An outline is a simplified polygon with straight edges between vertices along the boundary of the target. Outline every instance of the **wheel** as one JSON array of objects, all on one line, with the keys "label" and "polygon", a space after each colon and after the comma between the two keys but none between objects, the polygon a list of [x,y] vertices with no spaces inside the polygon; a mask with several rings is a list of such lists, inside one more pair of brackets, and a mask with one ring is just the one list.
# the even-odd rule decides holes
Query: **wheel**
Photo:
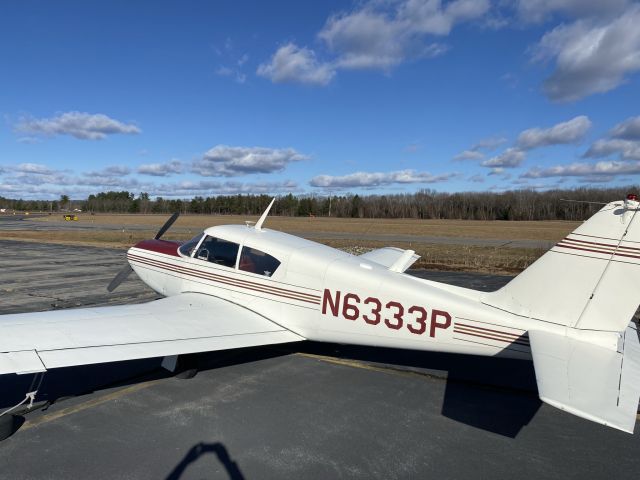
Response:
[{"label": "wheel", "polygon": [[8,414],[0,417],[0,441],[4,440],[12,435],[21,427],[25,420],[23,416],[17,415],[12,415]]}]

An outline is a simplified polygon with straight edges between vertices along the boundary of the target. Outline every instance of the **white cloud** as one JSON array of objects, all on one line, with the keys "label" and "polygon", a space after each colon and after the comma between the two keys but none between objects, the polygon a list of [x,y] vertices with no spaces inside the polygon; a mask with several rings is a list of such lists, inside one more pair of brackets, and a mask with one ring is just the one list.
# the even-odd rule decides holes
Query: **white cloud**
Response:
[{"label": "white cloud", "polygon": [[407,41],[406,32],[401,31],[398,24],[382,13],[366,10],[340,16],[331,17],[318,35],[327,45],[330,49],[339,55],[337,62],[342,68],[386,68],[394,66],[403,61],[405,45]]},{"label": "white cloud", "polygon": [[114,165],[112,166],[107,166],[101,170],[84,172],[83,174],[84,176],[99,177],[114,177],[125,176],[131,173],[131,169],[128,166]]},{"label": "white cloud", "polygon": [[424,34],[443,35],[448,35],[455,24],[475,19],[483,16],[490,9],[490,4],[489,0],[456,0],[448,2],[444,5],[438,0],[409,0],[401,3],[399,10],[398,19],[411,26],[413,30]]},{"label": "white cloud", "polygon": [[[242,72],[239,68],[232,68],[222,65],[220,65],[215,71],[215,75],[223,77],[232,77],[237,83],[241,84],[245,83],[246,79],[246,74]],[[240,59],[244,61],[238,61],[237,64],[240,68],[249,57],[245,55]]]},{"label": "white cloud", "polygon": [[439,0],[404,0],[396,2],[379,2],[373,1],[366,3],[360,8],[352,12],[335,15],[329,18],[318,36],[337,56],[336,65],[345,68],[369,68],[388,69],[401,63],[409,58],[433,57],[443,53],[449,48],[441,43],[426,41],[427,36],[447,36],[455,24],[481,17],[489,10],[489,0],[455,0],[443,6]]},{"label": "white cloud", "polygon": [[142,182],[137,179],[126,176],[127,167],[117,166],[106,167],[98,172],[79,172],[75,175],[71,172],[53,169],[41,164],[27,163],[14,166],[0,166],[3,177],[0,181],[0,195],[12,198],[57,199],[62,192],[80,200],[100,191],[113,190],[127,190],[131,192],[147,192],[152,195],[175,198],[186,198],[198,195],[238,194],[275,194],[301,191],[297,183],[290,180],[248,182],[206,180],[194,181],[185,181],[166,183]]},{"label": "white cloud", "polygon": [[629,4],[628,0],[608,0],[604,1],[600,0],[518,0],[516,4],[516,8],[519,18],[526,22],[535,23],[542,22],[552,15],[558,13],[576,17],[592,16],[593,15],[604,16],[621,12]]},{"label": "white cloud", "polygon": [[41,164],[29,163],[20,163],[15,169],[16,172],[23,173],[45,175],[50,175],[55,172],[45,165]]},{"label": "white cloud", "polygon": [[69,135],[79,139],[88,140],[100,140],[106,138],[107,135],[120,134],[138,134],[142,131],[134,124],[126,124],[111,118],[103,114],[92,114],[73,111],[60,114],[55,117],[42,119],[28,118],[23,118],[16,126],[16,130],[22,132],[32,134],[49,136],[64,135]]},{"label": "white cloud", "polygon": [[292,43],[288,43],[277,50],[273,55],[269,62],[259,65],[257,70],[257,74],[268,78],[275,83],[300,83],[312,85],[327,85],[332,79],[335,74],[334,67],[328,63],[324,63],[317,61],[315,53],[311,50],[303,47],[299,47]]},{"label": "white cloud", "polygon": [[619,154],[622,159],[635,160],[640,160],[640,141],[635,141],[619,139],[601,139],[594,142],[583,156],[587,158],[600,158],[615,154]]},{"label": "white cloud", "polygon": [[555,70],[544,83],[543,88],[549,98],[556,101],[573,101],[592,94],[607,92],[621,85],[629,75],[640,69],[640,5],[634,4],[616,18],[603,20],[596,20],[592,18],[581,19],[569,24],[561,24],[544,35],[534,50],[534,60],[542,61],[549,60],[555,61]]},{"label": "white cloud", "polygon": [[186,181],[157,185],[149,186],[147,190],[152,196],[175,197],[188,197],[198,195],[221,195],[244,194],[273,194],[295,192],[299,191],[299,187],[295,182],[288,180],[276,182],[256,182],[248,183],[227,181],[223,182],[202,180],[204,181]]},{"label": "white cloud", "polygon": [[345,188],[370,187],[397,184],[428,183],[434,183],[444,181],[449,179],[457,174],[451,173],[437,175],[433,175],[427,172],[418,172],[414,170],[400,170],[402,171],[382,172],[357,172],[342,176],[319,175],[311,179],[309,183],[313,187],[336,188]]},{"label": "white cloud", "polygon": [[233,75],[234,71],[234,70],[228,67],[221,65],[215,70],[216,75],[221,76],[229,76]]},{"label": "white cloud", "polygon": [[35,144],[40,143],[41,139],[40,139],[36,137],[28,136],[23,136],[25,137],[20,137],[15,140],[19,143],[24,144]]},{"label": "white cloud", "polygon": [[618,124],[611,130],[610,134],[612,137],[629,140],[640,140],[640,115],[635,117],[631,117],[622,122]]},{"label": "white cloud", "polygon": [[173,174],[177,174],[182,173],[183,169],[182,161],[176,160],[172,160],[169,162],[163,163],[159,163],[145,164],[141,165],[137,168],[137,172],[141,174],[155,176],[160,176],[164,177]]},{"label": "white cloud", "polygon": [[503,144],[507,142],[507,138],[494,136],[492,137],[488,137],[483,139],[471,146],[471,148],[463,151],[454,157],[453,160],[474,160],[479,161],[485,159],[485,154],[479,150],[491,151],[494,150]]},{"label": "white cloud", "polygon": [[542,169],[540,168],[534,168],[521,175],[521,178],[536,178],[559,177],[575,176],[582,177],[595,177],[605,175],[611,177],[624,174],[636,174],[640,173],[640,161],[627,162],[615,161],[602,161],[595,163],[587,163],[579,162],[568,165],[560,165]]},{"label": "white cloud", "polygon": [[454,157],[454,160],[483,160],[486,156],[481,152],[471,149],[473,150],[466,150],[458,154]]},{"label": "white cloud", "polygon": [[294,82],[322,86],[330,83],[338,69],[389,69],[411,59],[436,57],[450,49],[447,45],[429,38],[435,36],[442,37],[448,35],[457,24],[479,18],[486,14],[490,6],[489,0],[456,0],[443,3],[439,0],[401,0],[387,1],[371,0],[361,4],[353,11],[340,13],[329,17],[317,36],[335,57],[329,62],[318,61],[315,50],[289,43],[279,48],[268,62],[260,65],[256,73],[277,82]]},{"label": "white cloud", "polygon": [[511,147],[507,149],[502,153],[487,160],[481,163],[482,166],[491,167],[495,170],[491,173],[494,173],[496,168],[513,168],[518,166],[525,160],[525,153],[520,149]]},{"label": "white cloud", "polygon": [[475,151],[482,150],[490,150],[488,151],[494,150],[500,146],[507,142],[507,138],[494,136],[492,137],[488,137],[481,140],[472,146],[471,150]]},{"label": "white cloud", "polygon": [[640,160],[640,116],[638,117],[631,117],[613,127],[609,133],[608,138],[600,139],[594,142],[583,156],[587,158],[601,158],[616,154],[623,160]]},{"label": "white cloud", "polygon": [[272,173],[281,171],[290,163],[305,160],[309,157],[298,152],[294,148],[278,149],[259,147],[234,147],[223,145],[218,145],[204,153],[202,158],[193,163],[192,172],[205,176],[236,176],[257,173]]},{"label": "white cloud", "polygon": [[538,128],[533,128],[525,130],[519,134],[516,144],[519,149],[526,150],[552,145],[574,143],[582,139],[592,124],[588,117],[584,116],[578,116],[570,120],[557,124],[552,127],[544,129]]}]

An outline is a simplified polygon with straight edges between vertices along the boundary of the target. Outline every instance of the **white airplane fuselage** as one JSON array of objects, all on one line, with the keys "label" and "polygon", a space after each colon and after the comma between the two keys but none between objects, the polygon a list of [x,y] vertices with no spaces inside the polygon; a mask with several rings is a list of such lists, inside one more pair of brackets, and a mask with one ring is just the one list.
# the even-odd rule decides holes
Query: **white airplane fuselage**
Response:
[{"label": "white airplane fuselage", "polygon": [[[490,356],[498,355],[526,359],[531,359],[527,332],[529,325],[527,319],[483,304],[480,292],[430,281],[390,270],[386,267],[327,246],[280,232],[235,225],[213,227],[206,230],[205,234],[266,252],[282,262],[270,277],[238,270],[238,260],[233,268],[181,254],[177,243],[159,240],[141,242],[128,251],[128,260],[140,278],[158,293],[167,296],[188,292],[195,292],[222,298],[245,307],[310,340],[329,342]],[[566,327],[549,323],[547,329],[561,333]]]}]

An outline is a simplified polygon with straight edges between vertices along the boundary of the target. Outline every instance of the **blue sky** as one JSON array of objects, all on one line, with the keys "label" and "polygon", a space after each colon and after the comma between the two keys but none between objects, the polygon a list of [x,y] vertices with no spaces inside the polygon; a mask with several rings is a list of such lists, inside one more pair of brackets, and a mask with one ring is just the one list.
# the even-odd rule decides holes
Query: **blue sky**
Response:
[{"label": "blue sky", "polygon": [[425,188],[443,191],[494,191],[637,183],[640,172],[640,4],[626,0],[536,0],[507,2],[483,0],[376,0],[352,2],[273,2],[220,1],[84,2],[14,2],[3,5],[0,16],[0,113],[0,196],[49,199],[65,194],[78,199],[99,191],[121,190],[175,198],[241,193],[300,194],[413,192]]}]

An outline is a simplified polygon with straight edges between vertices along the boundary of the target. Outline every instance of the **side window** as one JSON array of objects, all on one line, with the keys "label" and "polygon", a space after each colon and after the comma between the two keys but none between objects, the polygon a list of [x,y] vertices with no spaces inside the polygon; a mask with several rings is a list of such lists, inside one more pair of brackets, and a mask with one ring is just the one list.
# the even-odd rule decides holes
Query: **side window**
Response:
[{"label": "side window", "polygon": [[190,240],[181,245],[179,248],[180,253],[185,256],[190,257],[193,250],[195,248],[202,237],[201,233]]},{"label": "side window", "polygon": [[238,244],[214,237],[207,236],[198,249],[195,255],[196,258],[232,268],[234,269],[239,248]]},{"label": "side window", "polygon": [[280,265],[280,261],[273,257],[259,250],[247,247],[243,247],[239,264],[239,269],[245,271],[270,277]]}]

